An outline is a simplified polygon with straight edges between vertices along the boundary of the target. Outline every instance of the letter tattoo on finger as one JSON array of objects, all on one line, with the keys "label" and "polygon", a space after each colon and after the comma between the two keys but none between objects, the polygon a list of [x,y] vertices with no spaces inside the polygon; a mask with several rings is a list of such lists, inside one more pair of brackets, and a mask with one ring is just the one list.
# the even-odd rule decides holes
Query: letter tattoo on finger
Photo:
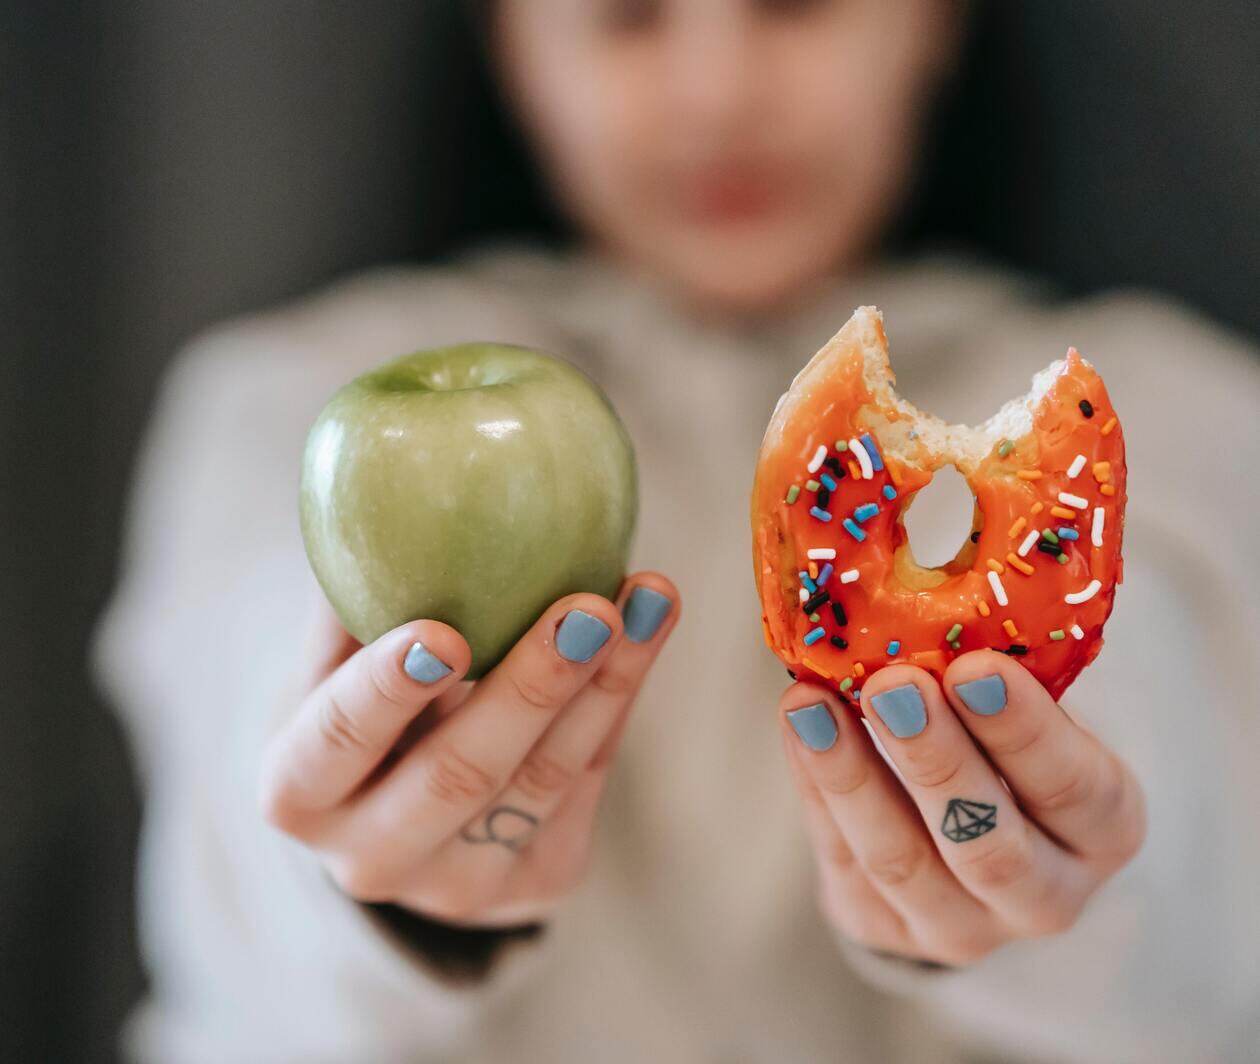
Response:
[{"label": "letter tattoo on finger", "polygon": [[476,825],[465,825],[460,832],[460,837],[470,843],[496,843],[517,852],[529,840],[539,823],[538,817],[518,808],[504,805],[490,809]]}]

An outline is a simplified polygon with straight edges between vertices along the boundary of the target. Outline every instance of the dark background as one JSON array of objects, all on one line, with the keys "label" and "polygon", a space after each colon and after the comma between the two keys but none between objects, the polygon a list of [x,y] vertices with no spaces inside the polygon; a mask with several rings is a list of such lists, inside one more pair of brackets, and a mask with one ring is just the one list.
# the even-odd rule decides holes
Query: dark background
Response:
[{"label": "dark background", "polygon": [[[360,0],[347,4],[268,0],[147,0],[69,4],[8,1],[0,10],[0,316],[0,498],[4,516],[0,632],[0,1060],[92,1061],[113,1059],[115,1028],[141,986],[132,919],[131,869],[138,809],[122,739],[83,670],[86,640],[110,587],[130,464],[162,364],[191,333],[220,317],[288,297],[345,271],[392,259],[437,259],[461,243],[501,231],[558,232],[493,104],[456,4],[434,0]],[[1156,287],[1260,337],[1260,6],[1253,0],[1062,0],[977,3],[975,33],[956,95],[935,126],[940,134],[920,197],[902,227],[907,244],[944,235],[1055,278],[1070,292],[1120,285]]]}]

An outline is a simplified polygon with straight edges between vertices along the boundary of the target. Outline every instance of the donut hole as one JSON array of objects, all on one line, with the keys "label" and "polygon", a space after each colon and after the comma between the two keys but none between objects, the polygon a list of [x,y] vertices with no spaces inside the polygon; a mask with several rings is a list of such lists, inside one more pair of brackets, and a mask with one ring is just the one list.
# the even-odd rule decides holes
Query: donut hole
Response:
[{"label": "donut hole", "polygon": [[903,523],[907,537],[908,563],[912,563],[914,568],[939,571],[946,568],[962,554],[972,550],[970,535],[976,529],[978,520],[974,497],[966,479],[956,466],[951,463],[935,471],[930,482],[910,499],[903,513]]}]

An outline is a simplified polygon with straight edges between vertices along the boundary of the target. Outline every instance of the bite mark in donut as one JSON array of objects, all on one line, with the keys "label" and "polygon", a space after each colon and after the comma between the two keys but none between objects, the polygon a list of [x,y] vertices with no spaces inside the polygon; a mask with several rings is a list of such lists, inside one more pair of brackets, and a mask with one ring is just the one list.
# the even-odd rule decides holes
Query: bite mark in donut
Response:
[{"label": "bite mark in donut", "polygon": [[[863,306],[802,370],[775,408],[760,451],[752,499],[754,561],[766,642],[797,679],[829,685],[847,698],[857,698],[864,675],[894,661],[913,663],[940,677],[953,656],[986,646],[1016,656],[1057,699],[1101,648],[1102,630],[1123,575],[1121,552],[1126,482],[1123,434],[1100,376],[1074,349],[1035,376],[1031,390],[976,428],[947,424],[896,395],[881,314]],[[952,463],[965,477],[976,499],[972,530],[951,562],[929,569],[914,561],[902,513],[937,470]]]}]

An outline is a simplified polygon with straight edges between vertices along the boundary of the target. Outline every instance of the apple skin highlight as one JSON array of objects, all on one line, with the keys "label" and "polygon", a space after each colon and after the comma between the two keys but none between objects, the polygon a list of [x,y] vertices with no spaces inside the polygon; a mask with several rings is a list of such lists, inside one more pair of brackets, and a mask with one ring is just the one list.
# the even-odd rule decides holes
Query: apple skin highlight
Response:
[{"label": "apple skin highlight", "polygon": [[298,501],[303,542],[314,573],[347,632],[365,644],[406,621],[423,618],[447,622],[464,636],[472,650],[471,680],[493,668],[551,602],[580,590],[614,598],[624,577],[638,509],[636,464],[630,439],[609,401],[585,375],[563,360],[526,348],[478,343],[408,354],[354,379],[338,391],[319,414],[307,436]]}]

